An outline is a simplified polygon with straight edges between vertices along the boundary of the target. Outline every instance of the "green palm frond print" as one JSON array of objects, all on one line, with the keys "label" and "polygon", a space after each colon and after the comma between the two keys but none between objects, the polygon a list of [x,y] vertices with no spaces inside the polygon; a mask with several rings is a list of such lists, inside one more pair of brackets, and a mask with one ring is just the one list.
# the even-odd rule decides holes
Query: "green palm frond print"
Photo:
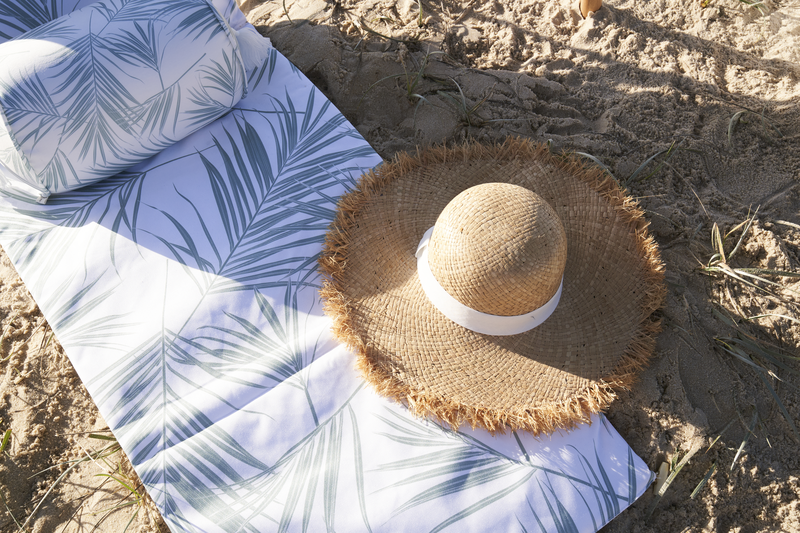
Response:
[{"label": "green palm frond print", "polygon": [[[201,0],[103,0],[43,24],[43,20],[58,9],[57,2],[41,5],[20,23],[41,25],[5,44],[2,54],[10,58],[0,63],[0,107],[6,118],[1,124],[30,168],[21,177],[34,188],[56,194],[108,177],[152,156],[228,112],[247,91],[246,74],[231,32],[212,3]],[[0,15],[22,9],[13,3],[0,5]],[[12,156],[0,154],[8,166]]]},{"label": "green palm frond print", "polygon": [[[413,418],[404,407],[377,396],[356,374],[353,355],[333,339],[318,294],[317,258],[340,196],[381,159],[328,100],[293,66],[274,49],[263,66],[248,75],[249,95],[237,103],[231,98],[246,83],[231,53],[222,53],[202,67],[210,82],[201,90],[180,86],[181,73],[163,67],[168,36],[158,31],[158,20],[182,13],[187,24],[174,24],[175,36],[183,32],[200,50],[217,37],[206,0],[151,0],[148,13],[134,0],[115,0],[95,9],[93,17],[126,21],[126,30],[101,46],[91,38],[69,37],[82,53],[63,58],[64,79],[59,91],[46,91],[34,75],[4,92],[5,113],[30,129],[21,138],[47,147],[56,133],[73,139],[87,158],[111,158],[125,150],[116,132],[130,130],[160,150],[153,156],[107,179],[51,197],[45,206],[13,192],[0,195],[0,242],[14,263],[173,532],[265,532],[498,531],[551,532],[596,531],[641,495],[653,476],[602,415],[577,431],[539,438],[515,432],[494,437],[484,431],[442,428],[436,421]],[[74,0],[7,0],[0,5],[0,31],[5,39],[83,5]],[[162,92],[143,101],[113,75],[113,68],[145,69]],[[66,183],[80,174],[64,152],[52,148],[46,174],[52,184]],[[217,119],[182,140],[171,137],[181,120],[195,125]],[[83,69],[96,81],[88,87],[66,73]],[[81,130],[74,125],[93,108],[102,111]],[[101,66],[86,58],[91,54],[105,59]],[[74,102],[67,114],[58,109],[66,101]],[[214,0],[225,14],[228,0]]]},{"label": "green palm frond print", "polygon": [[67,6],[63,1],[51,2],[36,0],[18,0],[13,2],[3,2],[0,6],[0,39],[7,40],[25,32],[32,30],[40,26],[74,10],[77,2],[73,0]]}]

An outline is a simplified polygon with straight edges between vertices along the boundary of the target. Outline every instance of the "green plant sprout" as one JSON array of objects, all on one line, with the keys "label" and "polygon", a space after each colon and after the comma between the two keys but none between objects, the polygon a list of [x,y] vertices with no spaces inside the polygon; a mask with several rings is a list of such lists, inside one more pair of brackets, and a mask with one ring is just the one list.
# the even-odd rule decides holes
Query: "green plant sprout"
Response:
[{"label": "green plant sprout", "polygon": [[[718,462],[714,461],[690,495],[690,499],[694,499],[697,497],[716,471]],[[711,442],[704,452],[706,455],[734,423],[733,419],[723,428]]]},{"label": "green plant sprout", "polygon": [[415,71],[409,71],[403,63],[404,73],[386,76],[373,83],[367,88],[359,101],[360,106],[367,94],[375,87],[384,81],[391,79],[405,78],[406,84],[406,96],[408,100],[412,102],[416,99],[419,101],[425,101],[429,103],[425,98],[417,92],[417,88],[420,82],[425,76],[424,72],[431,56],[435,55],[444,54],[441,51],[427,52],[422,61]]},{"label": "green plant sprout", "polygon": [[[672,457],[667,470],[668,475],[656,492],[655,497],[649,508],[646,517],[650,517],[660,502],[669,487],[680,472],[696,454],[701,448],[701,446],[695,446],[681,458],[679,453]],[[695,499],[701,492],[718,468],[715,460],[690,494],[690,499]],[[703,454],[708,454],[709,452],[734,423],[736,420],[732,420],[721,430],[706,448]],[[731,465],[731,470],[738,460],[747,443],[755,425],[751,424],[735,456]],[[754,416],[758,412],[754,410]]]},{"label": "green plant sprout", "polygon": [[[416,38],[402,39],[385,35],[371,28],[360,18],[354,18],[350,20],[360,31],[374,35],[393,42],[404,43],[416,43],[420,41]],[[360,45],[363,40],[363,35],[356,45],[356,49]],[[377,20],[383,20],[385,19],[392,20],[388,17],[378,17]]]},{"label": "green plant sprout", "polygon": [[[735,330],[735,336],[721,336],[713,338],[720,349],[746,365],[754,371],[772,397],[796,440],[800,443],[800,434],[793,419],[770,382],[770,377],[789,386],[793,386],[775,373],[770,366],[795,375],[800,375],[798,371],[786,364],[790,361],[798,362],[800,358],[779,347],[758,339],[743,329],[739,323],[731,317],[715,310],[715,314],[727,325]],[[721,275],[758,291],[767,297],[789,304],[794,304],[777,291],[786,290],[796,293],[784,285],[771,280],[766,277],[789,278],[799,278],[800,274],[783,270],[754,268],[741,268],[732,266],[731,262],[741,248],[743,243],[757,216],[757,210],[732,229],[723,234],[715,222],[711,234],[713,254],[707,263],[701,266],[701,272],[710,275]],[[797,320],[782,314],[767,313],[754,316],[741,316],[747,322],[767,316],[782,317],[797,322]],[[741,233],[733,249],[726,253],[725,246],[729,238],[741,228]],[[750,426],[755,427],[758,418],[755,411]]]},{"label": "green plant sprout", "polygon": [[758,1],[750,0],[738,0],[743,4],[755,9],[757,9],[762,16],[766,16],[767,12],[766,8],[763,2],[759,0]]},{"label": "green plant sprout", "polygon": [[425,70],[431,56],[435,55],[444,54],[440,51],[428,52],[424,57],[418,67],[415,71],[409,71],[403,62],[404,73],[383,77],[372,84],[367,88],[359,101],[359,107],[369,91],[382,82],[389,79],[405,78],[406,86],[406,98],[412,103],[416,101],[413,117],[414,123],[416,123],[416,115],[419,108],[423,102],[433,106],[428,99],[416,90],[420,82],[425,76]]},{"label": "green plant sprout", "polygon": [[451,80],[456,87],[459,93],[459,99],[444,91],[437,91],[437,94],[449,100],[454,104],[462,122],[469,127],[480,126],[487,122],[477,114],[477,110],[486,102],[491,95],[491,92],[476,103],[470,106],[467,102],[467,100],[460,85],[452,77]]},{"label": "green plant sprout", "polygon": [[[604,171],[613,179],[619,183],[619,181],[614,175],[608,167],[603,163],[595,156],[591,154],[583,152],[577,151],[574,154],[583,158],[585,158],[591,161],[601,168]],[[548,139],[548,146],[550,142]]]},{"label": "green plant sprout", "polygon": [[[782,270],[757,268],[737,268],[730,265],[732,259],[740,249],[758,213],[758,208],[752,215],[748,214],[746,219],[723,235],[715,222],[712,228],[712,246],[714,253],[706,264],[701,266],[701,272],[708,274],[723,274],[759,291],[785,302],[788,302],[783,296],[777,293],[776,289],[786,290],[797,294],[797,292],[779,283],[769,280],[764,276],[784,278],[800,278],[800,273]],[[733,250],[726,254],[725,249],[725,244],[728,238],[743,227],[742,232]],[[746,317],[750,320],[766,315],[760,315],[756,317]]]},{"label": "green plant sprout", "polygon": [[652,155],[647,159],[625,180],[624,185],[626,187],[631,183],[633,183],[642,172],[648,164],[662,154],[666,156],[658,165],[657,167],[644,177],[639,179],[646,181],[659,172],[668,162],[672,157],[682,146],[685,140],[682,140],[676,145],[675,141],[672,142],[669,148],[661,150]]},{"label": "green plant sprout", "polygon": [[[775,131],[778,137],[783,138],[784,136],[774,123],[768,119],[763,112],[757,112],[742,106],[738,106],[744,108],[734,114],[729,121],[727,131],[727,139],[729,148],[733,149],[733,136],[737,127],[740,123],[747,124],[746,117],[751,114],[761,117],[762,131],[766,132],[768,125]],[[739,0],[747,4],[746,0]],[[759,1],[757,5],[762,5]]]},{"label": "green plant sprout", "polygon": [[[118,464],[114,473],[99,473],[94,476],[113,480],[129,492],[122,498],[122,502],[93,513],[95,515],[103,513],[103,518],[117,510],[132,506],[137,506],[136,510],[131,516],[123,531],[127,531],[131,524],[136,518],[143,505],[143,499],[142,495],[127,476],[121,471],[121,465]],[[129,497],[133,497],[133,501],[126,501]]]},{"label": "green plant sprout", "polygon": [[702,491],[702,489],[710,479],[712,475],[716,472],[716,463],[715,461],[707,471],[703,478],[698,484],[690,495],[690,499],[695,499],[698,494]]},{"label": "green plant sprout", "polygon": [[[131,517],[123,531],[127,530],[138,515],[139,511],[143,506],[144,500],[143,495],[137,487],[135,482],[123,472],[120,464],[113,465],[107,459],[121,451],[121,447],[114,436],[91,433],[87,437],[98,440],[108,441],[107,445],[96,451],[86,452],[84,457],[63,462],[38,472],[34,476],[40,475],[48,471],[63,465],[69,465],[50,486],[23,524],[16,523],[20,531],[25,531],[49,495],[64,478],[73,470],[80,465],[88,462],[92,462],[104,471],[94,475],[105,479],[95,490],[99,490],[107,481],[113,480],[127,491],[119,503],[91,514],[94,515],[103,514],[101,521],[108,515],[117,510],[132,506],[138,507]],[[132,497],[132,501],[125,501]],[[77,513],[80,507],[74,511]]]},{"label": "green plant sprout", "polygon": [[[682,151],[703,154],[698,150],[684,147],[685,139],[683,139],[678,142],[672,141],[669,147],[659,150],[650,156],[635,169],[627,179],[622,180],[617,178],[606,165],[595,156],[584,152],[574,152],[575,155],[589,160],[597,165],[624,188],[627,188],[633,183],[637,181],[646,181],[660,172],[662,168],[669,165],[669,161],[677,152]],[[654,169],[645,175],[642,175],[647,166],[661,155],[665,156]]]},{"label": "green plant sprout", "polygon": [[[760,0],[739,0],[739,2],[752,8],[757,9],[762,16],[766,15],[767,13],[764,3]],[[711,4],[711,0],[701,0],[700,4],[702,8],[708,8]],[[719,7],[720,11],[722,11],[722,7]]]},{"label": "green plant sprout", "polygon": [[6,449],[10,441],[12,434],[12,432],[10,428],[5,431],[2,440],[0,443],[0,454],[4,453],[8,456]]},{"label": "green plant sprout", "polygon": [[292,26],[294,26],[294,23],[291,18],[289,14],[289,11],[286,5],[286,0],[282,0],[282,7],[285,15]]}]

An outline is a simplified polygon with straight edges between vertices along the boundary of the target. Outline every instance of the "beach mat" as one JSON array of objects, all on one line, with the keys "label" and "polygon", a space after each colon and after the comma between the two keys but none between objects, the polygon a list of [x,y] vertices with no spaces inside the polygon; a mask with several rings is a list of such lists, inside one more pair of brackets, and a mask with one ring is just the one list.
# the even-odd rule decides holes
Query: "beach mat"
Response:
[{"label": "beach mat", "polygon": [[[249,95],[224,117],[129,171],[76,191],[53,196],[46,205],[8,196],[0,197],[0,241],[172,531],[176,532],[363,531],[596,531],[642,495],[654,476],[601,414],[579,429],[538,438],[518,431],[492,437],[484,430],[449,430],[430,420],[413,418],[404,407],[376,395],[354,371],[354,355],[333,339],[318,296],[317,258],[339,196],[382,160],[326,98],[276,50],[252,77]],[[0,8],[0,34],[3,40],[91,2],[28,0],[5,0]]]}]

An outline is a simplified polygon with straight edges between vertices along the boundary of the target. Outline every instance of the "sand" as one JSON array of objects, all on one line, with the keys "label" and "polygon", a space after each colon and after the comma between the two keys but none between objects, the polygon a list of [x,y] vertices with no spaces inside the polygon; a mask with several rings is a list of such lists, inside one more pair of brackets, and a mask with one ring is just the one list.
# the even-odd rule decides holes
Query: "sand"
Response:
[{"label": "sand", "polygon": [[[738,331],[799,355],[798,278],[770,278],[782,286],[772,296],[722,274],[702,271],[714,254],[711,231],[716,223],[724,235],[758,209],[757,216],[730,266],[796,271],[800,268],[800,0],[766,1],[755,8],[734,0],[613,0],[584,21],[572,2],[556,0],[432,1],[344,0],[333,3],[317,0],[259,3],[248,0],[243,7],[254,24],[325,93],[384,158],[420,146],[474,139],[492,143],[514,134],[550,144],[552,151],[589,153],[626,185],[646,211],[666,264],[669,291],[655,357],[637,385],[610,408],[609,419],[652,469],[697,449],[648,518],[654,496],[650,491],[602,531],[734,531],[741,532],[800,531],[800,447],[766,384],[752,368],[722,350],[718,339],[736,337]],[[0,461],[0,531],[17,531],[14,520],[23,522],[70,461],[109,443],[89,436],[107,427],[6,256],[0,256],[0,373],[0,433],[11,428],[12,438]],[[121,532],[138,509],[129,531],[167,530],[149,501],[107,512],[108,508],[135,501],[122,484],[96,474],[119,472],[122,479],[139,484],[123,454],[118,452],[101,461],[85,461],[69,473],[46,498],[32,522],[32,531],[100,531]],[[796,425],[800,425],[799,364],[787,359],[787,369],[764,364],[776,376],[767,379]],[[694,499],[689,496],[714,464],[717,469]],[[740,228],[725,241],[725,252],[730,254],[741,234]],[[757,421],[741,453],[736,455],[753,419]],[[661,151],[643,170],[639,166]]]}]

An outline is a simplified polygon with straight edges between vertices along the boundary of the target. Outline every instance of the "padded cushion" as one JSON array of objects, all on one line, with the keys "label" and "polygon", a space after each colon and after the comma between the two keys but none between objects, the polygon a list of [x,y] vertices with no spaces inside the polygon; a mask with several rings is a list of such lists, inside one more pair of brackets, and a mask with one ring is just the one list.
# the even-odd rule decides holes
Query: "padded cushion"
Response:
[{"label": "padded cushion", "polygon": [[115,174],[155,154],[226,113],[247,93],[246,74],[235,32],[230,23],[232,17],[244,18],[231,0],[103,0],[36,28],[0,46],[0,170],[6,191],[25,192],[43,201],[51,194],[71,190]]}]

